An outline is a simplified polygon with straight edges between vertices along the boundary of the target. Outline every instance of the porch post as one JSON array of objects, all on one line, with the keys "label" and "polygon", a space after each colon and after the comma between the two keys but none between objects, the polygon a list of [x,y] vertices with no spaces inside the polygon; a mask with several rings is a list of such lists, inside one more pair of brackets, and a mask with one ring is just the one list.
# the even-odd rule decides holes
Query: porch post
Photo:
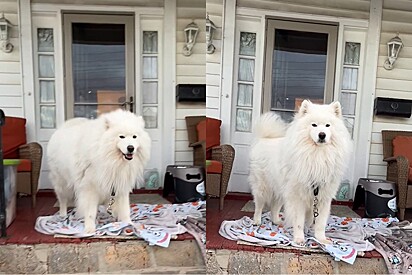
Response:
[{"label": "porch post", "polygon": [[2,127],[5,123],[5,116],[4,112],[0,109],[0,221],[1,233],[1,237],[6,237],[6,205],[5,190],[4,169],[3,163],[2,134]]},{"label": "porch post", "polygon": [[36,140],[35,106],[34,75],[32,35],[31,0],[18,0],[18,11],[20,30],[21,65],[22,79],[22,91],[24,103],[24,115],[26,119],[26,126],[27,142]]},{"label": "porch post", "polygon": [[[364,76],[362,93],[361,94],[361,100],[362,110],[365,115],[360,115],[360,120],[359,129],[363,129],[363,133],[367,133],[358,136],[358,144],[362,145],[365,144],[368,146],[360,146],[354,150],[358,165],[355,166],[354,177],[356,179],[367,176],[368,174],[368,170],[370,151],[373,120],[373,111],[376,86],[376,80],[379,51],[380,37],[381,32],[382,12],[383,0],[375,0],[370,2],[370,16],[366,42],[366,51],[364,72],[366,72]],[[353,196],[355,190],[353,190]]]},{"label": "porch post", "polygon": [[177,0],[168,0],[164,2],[164,23],[163,30],[164,34],[163,53],[163,58],[164,62],[163,69],[164,88],[163,99],[163,113],[162,138],[163,148],[170,153],[162,155],[162,168],[166,169],[167,165],[174,164],[175,160],[175,156],[176,122],[175,118],[176,114],[176,96],[175,98],[176,90],[176,25],[177,17],[176,13],[177,5]]},{"label": "porch post", "polygon": [[233,92],[233,78],[234,56],[235,40],[236,10],[236,0],[225,0],[224,5],[223,22],[222,27],[223,31],[222,48],[223,46],[222,53],[223,56],[222,63],[221,98],[220,118],[222,122],[221,135],[221,140],[222,144],[226,143],[230,143],[231,133],[232,100]]}]

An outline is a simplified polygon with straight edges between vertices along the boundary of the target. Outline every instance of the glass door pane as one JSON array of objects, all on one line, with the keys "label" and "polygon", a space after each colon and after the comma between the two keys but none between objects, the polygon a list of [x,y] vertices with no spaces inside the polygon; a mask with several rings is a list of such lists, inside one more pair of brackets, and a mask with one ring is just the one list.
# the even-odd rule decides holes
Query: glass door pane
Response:
[{"label": "glass door pane", "polygon": [[336,36],[336,26],[328,26],[316,24],[270,20],[268,30],[267,58],[266,76],[269,80],[269,84],[265,86],[266,93],[265,100],[269,101],[265,103],[269,110],[277,112],[286,120],[291,120],[295,111],[299,108],[301,103],[304,99],[308,99],[315,103],[321,104],[331,100],[333,91],[333,79],[334,64],[336,44],[330,36]]},{"label": "glass door pane", "polygon": [[121,24],[103,24],[81,23],[72,23],[72,57],[74,100],[74,117],[97,117],[98,114],[118,108],[126,100],[126,62],[125,25]]},{"label": "glass door pane", "polygon": [[96,118],[99,114],[123,107],[133,111],[134,85],[134,17],[130,15],[110,15],[72,14],[66,13],[64,17],[64,28],[65,60],[66,80],[67,118],[76,117],[83,117]]}]

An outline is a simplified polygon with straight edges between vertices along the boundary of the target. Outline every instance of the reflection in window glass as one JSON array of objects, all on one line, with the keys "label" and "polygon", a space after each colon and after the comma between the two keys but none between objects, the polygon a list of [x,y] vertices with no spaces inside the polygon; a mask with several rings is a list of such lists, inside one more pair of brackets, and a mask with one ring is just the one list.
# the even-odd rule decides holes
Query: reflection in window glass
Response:
[{"label": "reflection in window glass", "polygon": [[157,116],[158,118],[157,110],[158,112],[157,107],[143,107],[143,117],[145,121],[145,128],[157,128]]},{"label": "reflection in window glass", "polygon": [[49,28],[38,28],[37,31],[38,31],[37,35],[38,45],[38,52],[53,52],[54,50],[54,42],[53,29]]},{"label": "reflection in window glass", "polygon": [[158,93],[158,83],[156,82],[143,82],[143,91],[142,89],[143,97],[143,104],[157,104],[158,98],[157,91]]},{"label": "reflection in window glass", "polygon": [[245,32],[241,32],[240,35],[240,49],[239,53],[240,55],[255,56],[256,48],[256,33]]},{"label": "reflection in window glass", "polygon": [[236,129],[237,131],[246,132],[250,132],[251,130],[252,114],[252,110],[246,109],[237,109],[236,120]]},{"label": "reflection in window glass", "polygon": [[341,95],[341,100],[340,100],[342,107],[342,111],[343,115],[355,115],[356,103],[356,98],[358,96],[354,93],[350,93],[342,92]]},{"label": "reflection in window glass", "polygon": [[344,121],[345,125],[347,128],[349,132],[351,137],[353,138],[353,134],[354,128],[355,119],[353,118],[344,117]]},{"label": "reflection in window glass", "polygon": [[75,105],[79,103],[90,103],[90,105],[84,106],[74,106],[74,116],[94,118],[101,112],[113,108],[112,106],[105,107],[98,105],[104,103],[111,103],[118,108],[125,98],[126,84],[126,66],[125,25],[121,24],[72,23],[72,71],[73,77],[74,99]]},{"label": "reflection in window glass", "polygon": [[253,85],[249,84],[239,84],[238,87],[238,98],[237,105],[240,106],[252,107],[253,89]]},{"label": "reflection in window glass", "polygon": [[51,129],[55,128],[55,124],[56,110],[55,106],[41,106],[40,108],[40,112],[41,128],[46,128]]},{"label": "reflection in window glass", "polygon": [[50,81],[40,80],[40,103],[55,103],[55,86],[54,81]]},{"label": "reflection in window glass", "polygon": [[44,78],[53,78],[55,75],[54,60],[54,56],[52,55],[39,55],[39,77]]},{"label": "reflection in window glass", "polygon": [[345,49],[344,64],[347,65],[359,65],[360,53],[360,49],[361,43],[347,42],[345,44]]},{"label": "reflection in window glass", "polygon": [[158,36],[157,31],[143,31],[143,53],[157,53],[158,51]]},{"label": "reflection in window glass", "polygon": [[275,29],[275,37],[272,67],[271,109],[289,110],[294,111],[298,103],[305,99],[309,99],[314,102],[323,102],[324,96],[327,55],[328,34],[298,31]]},{"label": "reflection in window glass", "polygon": [[143,57],[143,78],[146,79],[156,79],[157,77],[157,57]]},{"label": "reflection in window glass", "polygon": [[343,68],[342,88],[344,90],[357,90],[358,74],[358,68],[345,68],[347,67]]},{"label": "reflection in window glass", "polygon": [[239,73],[238,80],[241,81],[248,81],[252,82],[254,79],[254,62],[256,62],[252,59],[246,59],[240,58],[239,61]]}]

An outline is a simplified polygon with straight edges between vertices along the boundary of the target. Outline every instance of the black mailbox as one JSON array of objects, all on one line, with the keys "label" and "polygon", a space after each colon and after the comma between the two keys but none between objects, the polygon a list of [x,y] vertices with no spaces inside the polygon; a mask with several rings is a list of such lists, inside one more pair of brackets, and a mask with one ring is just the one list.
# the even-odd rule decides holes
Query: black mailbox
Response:
[{"label": "black mailbox", "polygon": [[375,114],[377,115],[381,115],[410,118],[411,114],[412,100],[399,99],[393,98],[389,98],[377,97],[375,100]]},{"label": "black mailbox", "polygon": [[176,86],[176,97],[178,102],[206,102],[206,85],[204,84],[180,84]]}]

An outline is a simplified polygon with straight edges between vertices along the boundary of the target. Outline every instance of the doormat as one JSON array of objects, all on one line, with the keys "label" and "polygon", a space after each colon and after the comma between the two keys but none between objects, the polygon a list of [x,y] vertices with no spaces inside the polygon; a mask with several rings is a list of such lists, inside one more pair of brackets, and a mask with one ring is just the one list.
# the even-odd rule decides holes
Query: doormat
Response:
[{"label": "doormat", "polygon": [[[130,194],[130,204],[170,204],[170,202],[158,194]],[[74,202],[68,203],[68,207],[74,207]],[[59,207],[58,201],[57,200],[53,207]]]},{"label": "doormat", "polygon": [[205,243],[205,227],[206,205],[206,201],[199,201],[190,203],[174,204],[130,204],[131,223],[117,222],[113,216],[109,214],[104,206],[99,206],[96,221],[96,231],[92,233],[88,234],[84,232],[84,220],[76,215],[76,208],[70,209],[66,217],[60,217],[58,212],[53,215],[47,216],[41,216],[36,219],[35,230],[41,233],[57,237],[76,238],[84,238],[88,237],[97,238],[104,237],[126,239],[133,238],[138,238],[146,240],[149,244],[164,247],[168,247],[171,239],[175,236],[187,232],[193,235],[200,245]]},{"label": "doormat", "polygon": [[[331,215],[339,217],[341,217],[360,218],[360,216],[347,206],[345,205],[332,205],[331,208]],[[255,207],[253,200],[249,200],[242,208],[241,211],[244,212],[250,212],[254,213]],[[271,211],[269,209],[265,208],[264,207],[263,212]]]}]

